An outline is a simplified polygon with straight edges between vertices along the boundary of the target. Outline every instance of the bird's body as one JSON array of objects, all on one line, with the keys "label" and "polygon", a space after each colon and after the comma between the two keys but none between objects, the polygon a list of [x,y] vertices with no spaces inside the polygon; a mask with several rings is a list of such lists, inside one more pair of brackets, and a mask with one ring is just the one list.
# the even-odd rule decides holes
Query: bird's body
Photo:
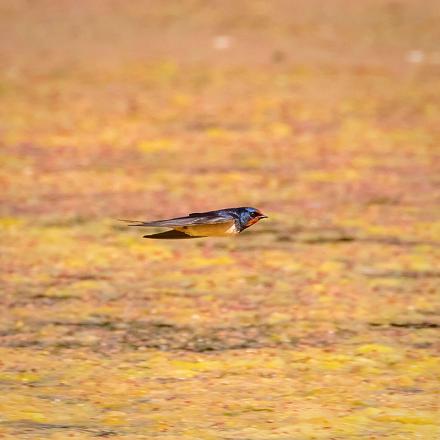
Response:
[{"label": "bird's body", "polygon": [[166,232],[143,236],[146,238],[190,238],[214,236],[228,236],[238,234],[247,228],[256,223],[261,219],[267,217],[258,210],[250,207],[241,207],[239,208],[229,208],[199,213],[192,213],[185,217],[179,217],[170,219],[146,222],[134,222],[129,226],[152,227],[164,227],[172,230]]},{"label": "bird's body", "polygon": [[221,236],[226,236],[236,234],[240,233],[239,232],[234,221],[229,222],[214,224],[205,224],[192,226],[188,226],[176,227],[172,229],[182,232],[193,237]]}]

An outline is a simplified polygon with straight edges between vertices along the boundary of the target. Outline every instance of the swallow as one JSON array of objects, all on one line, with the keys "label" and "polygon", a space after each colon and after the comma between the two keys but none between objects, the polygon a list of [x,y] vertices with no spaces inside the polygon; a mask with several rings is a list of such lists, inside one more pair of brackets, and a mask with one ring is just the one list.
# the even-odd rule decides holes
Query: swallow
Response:
[{"label": "swallow", "polygon": [[236,208],[229,208],[205,212],[196,213],[192,213],[187,216],[169,219],[152,221],[140,221],[122,220],[131,223],[129,226],[143,227],[163,227],[171,229],[169,231],[143,236],[143,238],[164,239],[171,239],[194,238],[215,236],[217,237],[235,235],[240,233],[256,223],[260,220],[267,217],[258,209],[250,207],[240,207]]}]

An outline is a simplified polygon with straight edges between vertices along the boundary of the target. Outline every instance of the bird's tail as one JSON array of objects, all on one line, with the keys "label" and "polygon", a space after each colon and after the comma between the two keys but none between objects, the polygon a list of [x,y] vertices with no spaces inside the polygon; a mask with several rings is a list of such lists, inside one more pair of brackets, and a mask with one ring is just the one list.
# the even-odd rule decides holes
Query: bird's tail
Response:
[{"label": "bird's tail", "polygon": [[130,223],[126,226],[145,226],[144,222],[135,220],[119,219],[116,220],[123,222],[128,223]]}]

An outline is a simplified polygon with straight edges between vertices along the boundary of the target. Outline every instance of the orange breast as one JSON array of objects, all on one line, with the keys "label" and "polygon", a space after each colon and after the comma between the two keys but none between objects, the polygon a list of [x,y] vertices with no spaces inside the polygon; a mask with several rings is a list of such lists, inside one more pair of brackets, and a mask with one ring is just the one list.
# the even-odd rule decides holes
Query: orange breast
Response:
[{"label": "orange breast", "polygon": [[230,222],[214,224],[197,225],[193,226],[177,227],[174,228],[175,230],[183,232],[189,235],[197,237],[210,236],[227,236],[239,233],[238,232],[235,226],[235,221],[230,221]]}]

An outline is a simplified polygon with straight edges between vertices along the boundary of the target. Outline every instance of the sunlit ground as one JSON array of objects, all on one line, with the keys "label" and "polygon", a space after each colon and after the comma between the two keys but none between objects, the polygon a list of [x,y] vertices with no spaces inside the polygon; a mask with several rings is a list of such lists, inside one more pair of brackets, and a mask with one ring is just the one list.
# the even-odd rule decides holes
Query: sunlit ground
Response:
[{"label": "sunlit ground", "polygon": [[[1,269],[2,273],[0,336],[0,437],[10,439],[120,438],[125,439],[277,440],[434,439],[440,435],[438,414],[440,275],[440,51],[440,12],[435,1],[341,1],[139,2],[109,1],[76,2],[50,1],[5,1],[0,6]],[[153,219],[224,207],[254,205],[271,217],[235,238],[158,241],[142,240],[143,230],[128,228],[116,218]]]}]

